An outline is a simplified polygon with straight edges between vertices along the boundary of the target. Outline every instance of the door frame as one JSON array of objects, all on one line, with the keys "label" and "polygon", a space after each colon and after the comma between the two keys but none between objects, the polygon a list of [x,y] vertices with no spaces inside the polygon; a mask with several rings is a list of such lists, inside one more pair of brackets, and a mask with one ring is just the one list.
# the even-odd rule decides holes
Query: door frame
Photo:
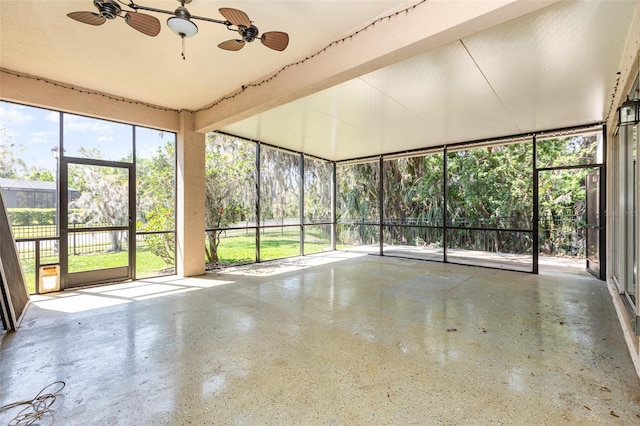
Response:
[{"label": "door frame", "polygon": [[[606,276],[606,177],[605,173],[606,169],[604,162],[603,164],[593,164],[566,166],[535,168],[534,173],[535,197],[534,201],[535,217],[538,217],[539,203],[539,173],[547,171],[559,171],[566,170],[587,169],[598,170],[599,174],[599,215],[600,219],[599,224],[599,263],[598,261],[599,268],[598,275],[589,270],[589,263],[585,247],[585,268],[600,280],[604,280]],[[539,245],[540,225],[539,220],[536,220],[534,224],[535,228],[536,244],[534,256],[534,260],[536,267],[535,273],[537,273],[538,259],[540,249]],[[586,238],[586,226],[585,224],[585,240]],[[586,190],[586,180],[585,182],[585,192]]]},{"label": "door frame", "polygon": [[[586,193],[586,216],[587,216],[585,237],[586,241],[586,267],[589,272],[597,278],[603,280],[604,278],[603,267],[606,263],[606,252],[603,247],[603,242],[605,239],[601,235],[604,231],[604,227],[606,222],[602,205],[604,201],[602,194],[603,188],[601,182],[603,178],[601,169],[597,168],[587,172],[585,185]],[[589,193],[590,189],[589,182],[595,172],[598,180],[596,188],[598,201],[597,224],[589,224]],[[598,230],[598,251],[597,262],[592,262],[589,257],[589,228],[594,228]]]},{"label": "door frame", "polygon": [[[59,248],[61,280],[61,290],[71,288],[112,282],[123,281],[134,279],[136,238],[134,220],[136,212],[135,207],[135,167],[133,163],[61,156],[59,177],[60,187],[59,229],[60,241]],[[71,164],[118,168],[127,170],[128,180],[128,192],[129,214],[127,225],[121,226],[94,228],[79,228],[69,232],[68,166]],[[68,264],[69,235],[79,231],[92,231],[128,231],[128,265],[119,267],[69,273]]]}]

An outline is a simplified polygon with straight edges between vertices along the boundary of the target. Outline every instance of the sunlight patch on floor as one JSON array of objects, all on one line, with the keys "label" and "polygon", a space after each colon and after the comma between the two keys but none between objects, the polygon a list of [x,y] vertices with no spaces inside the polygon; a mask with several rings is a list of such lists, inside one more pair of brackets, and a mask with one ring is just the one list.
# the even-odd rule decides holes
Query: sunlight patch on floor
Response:
[{"label": "sunlight patch on floor", "polygon": [[289,272],[303,270],[315,266],[324,265],[359,257],[366,256],[366,254],[349,252],[336,251],[329,254],[322,253],[317,255],[310,255],[283,259],[234,267],[228,267],[218,271],[228,275],[255,276],[273,276]]},{"label": "sunlight patch on floor", "polygon": [[74,313],[118,305],[148,299],[173,295],[233,283],[233,281],[213,279],[207,276],[190,278],[178,278],[174,276],[154,278],[131,282],[84,288],[42,295],[32,295],[31,304],[43,309],[69,313]]}]

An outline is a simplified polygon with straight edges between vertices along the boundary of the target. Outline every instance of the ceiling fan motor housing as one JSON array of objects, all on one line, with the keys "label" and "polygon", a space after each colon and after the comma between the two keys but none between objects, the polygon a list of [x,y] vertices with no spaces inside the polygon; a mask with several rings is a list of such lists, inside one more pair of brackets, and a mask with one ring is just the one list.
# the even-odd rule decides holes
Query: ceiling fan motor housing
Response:
[{"label": "ceiling fan motor housing", "polygon": [[241,27],[239,28],[239,32],[245,42],[250,42],[254,41],[258,34],[259,33],[258,28],[253,25],[249,26],[251,27]]},{"label": "ceiling fan motor housing", "polygon": [[187,20],[189,20],[191,16],[189,12],[184,6],[181,6],[177,8],[174,13],[176,17]]},{"label": "ceiling fan motor housing", "polygon": [[120,15],[121,11],[121,7],[113,0],[93,0],[94,5],[99,11],[101,16],[107,19],[116,19]]}]

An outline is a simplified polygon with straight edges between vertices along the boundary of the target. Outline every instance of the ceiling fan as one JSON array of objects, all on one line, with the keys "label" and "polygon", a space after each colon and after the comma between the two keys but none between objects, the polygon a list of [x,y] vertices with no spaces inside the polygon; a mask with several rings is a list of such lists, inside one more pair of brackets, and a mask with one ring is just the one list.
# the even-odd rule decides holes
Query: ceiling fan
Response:
[{"label": "ceiling fan", "polygon": [[[189,4],[193,0],[177,0],[181,4],[174,12],[140,5],[131,0],[127,3],[120,0],[93,0],[93,4],[99,12],[81,11],[68,13],[67,16],[82,23],[97,26],[104,24],[108,20],[113,20],[119,17],[124,19],[127,24],[136,30],[146,35],[153,37],[159,34],[161,27],[160,21],[154,16],[147,14],[140,13],[139,10],[174,15],[167,20],[168,27],[183,39],[183,59],[184,57],[184,39],[193,36],[198,33],[198,28],[192,20],[200,20],[224,25],[230,30],[239,33],[239,39],[231,39],[218,44],[219,48],[230,51],[237,51],[243,48],[245,44],[253,41],[257,38],[267,47],[277,51],[284,51],[288,45],[289,39],[288,33],[277,31],[271,31],[260,34],[258,28],[254,25],[245,12],[230,8],[220,8],[219,11],[226,20],[221,20],[199,16],[191,15],[184,5]],[[122,6],[126,7],[132,10],[125,10]]]}]

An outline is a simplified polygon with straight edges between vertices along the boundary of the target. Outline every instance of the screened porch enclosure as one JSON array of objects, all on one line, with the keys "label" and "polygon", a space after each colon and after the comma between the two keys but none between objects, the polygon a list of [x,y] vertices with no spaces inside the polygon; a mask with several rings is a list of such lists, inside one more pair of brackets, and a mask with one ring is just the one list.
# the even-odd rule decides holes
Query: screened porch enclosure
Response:
[{"label": "screened porch enclosure", "polygon": [[[589,171],[604,171],[602,126],[588,126],[521,136],[459,144],[353,160],[333,162],[223,133],[210,133],[207,137],[207,263],[210,268],[311,254],[336,249],[383,255],[537,273],[541,259],[563,258],[564,263],[586,265],[587,229],[586,176]],[[605,217],[598,209],[596,216]]]},{"label": "screened porch enclosure", "polygon": [[[587,205],[585,184],[587,173],[596,170],[603,174],[602,152],[604,145],[601,126],[452,145],[345,161],[331,161],[218,132],[207,134],[205,145],[205,262],[208,269],[341,250],[537,273],[540,259],[557,258],[585,263],[587,252]],[[175,185],[166,182],[175,182],[175,134],[129,125],[6,103],[48,124],[55,118],[51,132],[51,152],[40,152],[42,168],[31,178],[46,179],[54,190],[56,204],[10,211],[30,292],[37,292],[40,265],[60,264],[67,285],[114,281],[109,273],[126,270],[116,281],[173,273],[175,260]],[[103,134],[115,135],[120,144],[101,152]],[[94,271],[110,272],[95,281],[86,273]],[[27,169],[15,168],[21,179],[28,178]],[[94,129],[80,137],[77,129]],[[100,210],[111,206],[112,215]]]}]

